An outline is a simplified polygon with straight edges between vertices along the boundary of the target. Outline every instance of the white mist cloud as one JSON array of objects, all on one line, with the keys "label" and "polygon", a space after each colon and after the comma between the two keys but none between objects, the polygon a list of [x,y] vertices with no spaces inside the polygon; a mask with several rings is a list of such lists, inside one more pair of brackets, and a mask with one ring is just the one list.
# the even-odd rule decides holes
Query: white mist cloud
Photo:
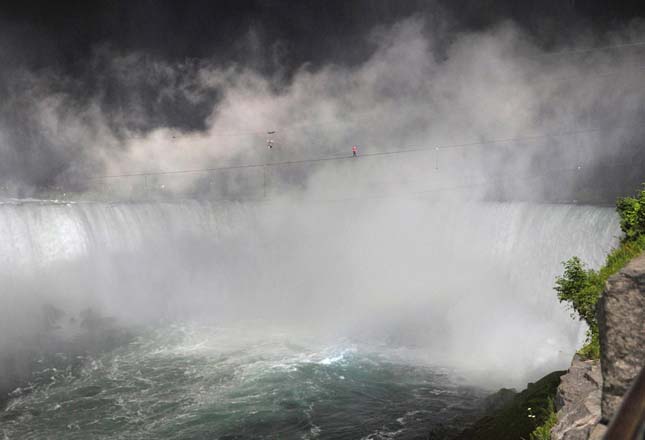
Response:
[{"label": "white mist cloud", "polygon": [[[438,59],[421,21],[412,19],[373,34],[377,49],[365,63],[352,67],[330,65],[317,71],[299,70],[286,86],[276,86],[271,79],[242,68],[221,68],[203,65],[188,75],[189,79],[161,91],[159,96],[185,94],[190,101],[201,92],[217,90],[222,94],[207,121],[205,131],[181,133],[167,127],[125,136],[120,147],[115,149],[110,137],[96,132],[94,144],[102,146],[100,159],[108,174],[148,171],[186,170],[233,164],[276,162],[346,155],[355,143],[362,154],[427,146],[429,152],[373,159],[374,167],[363,165],[359,181],[371,180],[392,181],[390,173],[410,181],[432,181],[432,169],[437,163],[432,146],[477,142],[522,137],[528,140],[440,150],[439,157],[443,187],[507,174],[532,175],[580,166],[593,167],[626,152],[642,134],[638,122],[642,112],[642,71],[633,65],[638,56],[623,56],[609,50],[591,58],[542,54],[510,23],[487,32],[461,35],[446,50],[445,58]],[[142,76],[162,70],[165,76],[174,78],[171,67],[145,64],[142,74],[140,64],[127,57],[113,62],[126,64],[116,69],[127,78],[131,70]],[[156,177],[183,192],[194,182],[213,177],[215,173]],[[315,180],[304,177],[302,167],[271,167],[274,181],[294,179],[315,186]],[[336,172],[343,173],[343,165],[333,162],[327,166],[312,165],[316,171],[324,168],[327,174],[320,186],[331,187]],[[270,136],[277,148],[267,152],[266,141]],[[601,71],[590,71],[590,64],[603,67]],[[125,110],[122,118],[130,117],[131,111]],[[234,180],[235,173],[228,173],[227,179]],[[236,197],[230,188],[226,196]],[[390,171],[402,167],[404,173]],[[539,195],[540,185],[532,190]],[[577,136],[561,134],[580,132]]]}]

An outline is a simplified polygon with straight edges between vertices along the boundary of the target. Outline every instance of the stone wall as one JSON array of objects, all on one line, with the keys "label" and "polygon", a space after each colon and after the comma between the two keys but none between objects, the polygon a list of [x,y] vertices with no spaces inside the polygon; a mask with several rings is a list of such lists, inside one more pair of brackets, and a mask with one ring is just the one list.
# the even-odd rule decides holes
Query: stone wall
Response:
[{"label": "stone wall", "polygon": [[645,253],[629,263],[624,269],[608,280],[606,288],[600,300],[598,310],[598,319],[600,335],[601,355],[601,365],[603,378],[602,401],[601,405],[603,422],[608,422],[612,418],[619,406],[623,396],[645,364]]}]

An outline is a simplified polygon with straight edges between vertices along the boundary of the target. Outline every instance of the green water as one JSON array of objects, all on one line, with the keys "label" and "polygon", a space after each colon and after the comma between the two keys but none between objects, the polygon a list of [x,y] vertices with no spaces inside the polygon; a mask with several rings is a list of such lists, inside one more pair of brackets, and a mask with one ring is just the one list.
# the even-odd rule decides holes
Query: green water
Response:
[{"label": "green water", "polygon": [[186,325],[169,325],[143,331],[129,343],[114,350],[94,356],[72,356],[59,353],[53,360],[41,361],[30,386],[16,390],[6,410],[0,414],[0,433],[7,439],[357,439],[398,439],[427,438],[429,432],[446,432],[459,426],[462,417],[470,415],[485,393],[479,390],[456,383],[451,371],[408,361],[400,349],[365,345],[343,340],[332,343],[296,338],[293,334],[256,330]]}]

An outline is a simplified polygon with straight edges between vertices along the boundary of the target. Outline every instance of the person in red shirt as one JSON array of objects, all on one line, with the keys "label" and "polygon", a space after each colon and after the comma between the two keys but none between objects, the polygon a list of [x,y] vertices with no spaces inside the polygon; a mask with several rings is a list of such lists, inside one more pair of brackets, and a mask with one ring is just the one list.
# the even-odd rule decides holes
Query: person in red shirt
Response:
[{"label": "person in red shirt", "polygon": [[354,145],[352,148],[352,151],[353,157],[357,157],[357,146]]}]

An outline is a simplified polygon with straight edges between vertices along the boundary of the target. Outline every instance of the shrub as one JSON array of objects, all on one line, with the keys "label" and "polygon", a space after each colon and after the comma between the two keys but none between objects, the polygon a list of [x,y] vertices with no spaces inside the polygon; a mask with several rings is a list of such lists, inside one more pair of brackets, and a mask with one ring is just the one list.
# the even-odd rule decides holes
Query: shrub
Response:
[{"label": "shrub", "polygon": [[584,263],[577,257],[573,257],[563,263],[564,267],[564,275],[556,277],[554,289],[557,293],[560,302],[566,302],[573,311],[573,316],[585,321],[588,326],[586,345],[577,353],[586,359],[596,359],[600,357],[598,326],[595,314],[597,302],[603,291],[607,279],[621,269],[632,259],[645,250],[645,188],[634,197],[619,198],[617,202],[617,209],[621,222],[621,228],[624,234],[619,247],[615,249],[608,255],[604,266],[597,271],[586,268]]},{"label": "shrub", "polygon": [[643,189],[642,189],[637,193],[636,197],[631,197],[619,198],[617,202],[617,210],[621,219],[621,228],[625,235],[624,241],[636,240],[640,235],[645,235],[645,184]]},{"label": "shrub", "polygon": [[585,321],[588,325],[586,345],[578,353],[584,358],[598,358],[600,354],[599,347],[598,327],[595,315],[595,307],[604,287],[604,281],[598,272],[587,268],[578,257],[573,257],[567,261],[563,263],[565,269],[563,275],[556,278],[554,289],[556,290],[560,302],[566,302],[573,311],[573,316]]},{"label": "shrub", "polygon": [[556,279],[554,288],[557,292],[558,298],[561,302],[568,302],[572,309],[576,312],[579,319],[584,320],[591,328],[595,323],[595,307],[598,297],[597,287],[598,275],[595,271],[586,269],[584,264],[579,258],[574,256],[564,263],[564,274]]}]

